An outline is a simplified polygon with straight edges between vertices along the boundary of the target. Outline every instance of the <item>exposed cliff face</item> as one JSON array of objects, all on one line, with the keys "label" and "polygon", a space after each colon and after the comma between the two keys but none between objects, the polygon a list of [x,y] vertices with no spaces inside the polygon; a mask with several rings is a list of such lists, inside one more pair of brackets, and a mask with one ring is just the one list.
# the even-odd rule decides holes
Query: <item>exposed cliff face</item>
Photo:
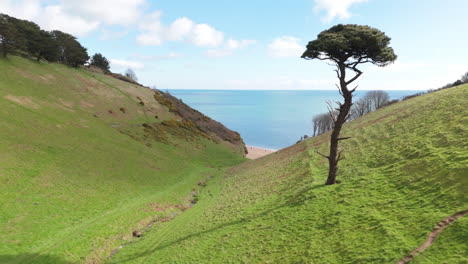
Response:
[{"label": "exposed cliff face", "polygon": [[226,128],[223,124],[214,120],[189,106],[179,99],[171,95],[171,94],[156,90],[153,98],[161,104],[167,107],[169,111],[176,115],[179,125],[175,123],[161,122],[163,123],[153,124],[153,126],[158,127],[162,126],[171,127],[178,126],[187,130],[191,130],[195,133],[198,133],[218,143],[224,141],[230,144],[237,150],[239,150],[243,153],[248,153],[244,142],[239,133]]}]

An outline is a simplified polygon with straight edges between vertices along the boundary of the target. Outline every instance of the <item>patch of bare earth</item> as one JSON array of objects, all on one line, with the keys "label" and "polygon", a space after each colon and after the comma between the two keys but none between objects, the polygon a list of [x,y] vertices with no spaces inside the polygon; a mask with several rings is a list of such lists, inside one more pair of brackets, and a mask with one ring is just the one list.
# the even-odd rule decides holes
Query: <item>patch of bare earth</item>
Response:
[{"label": "patch of bare earth", "polygon": [[42,80],[48,82],[52,81],[56,79],[55,76],[51,75],[52,74],[49,74],[45,75],[39,75],[38,77]]},{"label": "patch of bare earth", "polygon": [[81,100],[80,102],[80,106],[84,108],[90,108],[94,107],[94,104],[88,102],[84,100]]},{"label": "patch of bare earth", "polygon": [[39,109],[40,107],[37,103],[33,102],[33,101],[30,97],[26,96],[22,96],[6,95],[4,98],[21,105],[30,108],[35,109]]},{"label": "patch of bare earth", "polygon": [[411,261],[414,257],[418,253],[423,251],[429,247],[434,241],[441,231],[457,219],[464,216],[468,214],[468,210],[466,210],[457,213],[444,219],[437,224],[434,228],[434,229],[429,235],[424,243],[419,247],[413,251],[408,255],[404,258],[397,263],[399,264],[405,264]]},{"label": "patch of bare earth", "polygon": [[55,106],[63,110],[71,112],[76,112],[72,109],[74,108],[74,104],[71,102],[65,100],[61,98],[58,101],[60,102]]}]

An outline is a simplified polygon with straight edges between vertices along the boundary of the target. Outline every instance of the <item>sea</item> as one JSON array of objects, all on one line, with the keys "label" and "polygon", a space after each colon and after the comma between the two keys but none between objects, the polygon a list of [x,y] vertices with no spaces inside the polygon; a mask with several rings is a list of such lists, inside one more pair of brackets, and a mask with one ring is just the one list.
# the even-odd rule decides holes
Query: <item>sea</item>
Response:
[{"label": "sea", "polygon": [[[327,102],[333,102],[341,100],[339,93],[334,90],[167,90],[173,95],[204,114],[220,122],[230,129],[239,132],[247,145],[263,148],[277,150],[294,144],[305,135],[312,136],[312,118],[316,115],[327,111]],[[392,90],[387,92],[392,99],[400,99],[404,96],[414,94],[421,91]],[[355,91],[355,100],[364,95],[367,91]]]}]

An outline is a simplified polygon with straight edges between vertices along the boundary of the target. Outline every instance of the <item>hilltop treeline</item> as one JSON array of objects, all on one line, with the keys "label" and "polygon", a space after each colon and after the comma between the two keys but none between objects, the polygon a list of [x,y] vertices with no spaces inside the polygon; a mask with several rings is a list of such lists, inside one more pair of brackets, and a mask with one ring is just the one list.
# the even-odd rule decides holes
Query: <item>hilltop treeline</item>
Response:
[{"label": "hilltop treeline", "polygon": [[90,59],[86,48],[82,46],[76,38],[70,34],[62,32],[58,30],[48,31],[41,29],[38,25],[33,22],[19,19],[0,13],[0,47],[3,58],[10,54],[33,57],[38,61],[42,59],[52,62],[59,62],[73,67],[77,67],[84,64]]},{"label": "hilltop treeline", "polygon": [[[381,91],[369,91],[361,98],[354,103],[351,108],[348,119],[348,122],[374,111],[380,108],[400,101],[399,99],[390,100],[388,93]],[[333,107],[329,107],[329,111],[318,115],[315,115],[312,120],[313,128],[313,136],[316,136],[326,132],[332,129],[334,124],[334,119],[337,114],[335,109]],[[425,94],[449,88],[468,83],[468,71],[460,77],[461,78],[452,83],[452,82],[437,89],[432,89],[405,96],[400,100],[402,101]]]},{"label": "hilltop treeline", "polygon": [[[383,91],[369,91],[361,98],[354,103],[353,104],[350,111],[349,116],[347,121],[350,121],[367,114],[387,105],[397,102],[399,100],[390,100],[390,97],[387,92]],[[314,116],[312,120],[313,124],[313,136],[315,136],[326,132],[332,129],[334,124],[334,119],[338,113],[329,103],[329,111],[326,113],[324,113]]]}]

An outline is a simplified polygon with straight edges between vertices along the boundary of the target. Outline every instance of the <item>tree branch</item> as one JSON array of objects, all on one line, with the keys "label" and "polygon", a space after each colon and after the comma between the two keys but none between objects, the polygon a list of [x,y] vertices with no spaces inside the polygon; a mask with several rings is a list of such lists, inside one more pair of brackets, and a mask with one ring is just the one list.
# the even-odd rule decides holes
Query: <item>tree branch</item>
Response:
[{"label": "tree branch", "polygon": [[341,161],[344,157],[342,155],[343,151],[339,151],[337,158],[337,162]]},{"label": "tree branch", "polygon": [[358,87],[358,85],[356,86],[351,90],[350,89],[350,93],[353,93]]},{"label": "tree branch", "polygon": [[362,75],[362,71],[358,70],[357,68],[353,68],[354,71],[358,73],[353,77],[353,78],[346,82],[346,85],[348,85],[355,81],[358,78]]},{"label": "tree branch", "polygon": [[330,157],[319,152],[320,151],[315,150],[316,153],[328,159],[330,159]]},{"label": "tree branch", "polygon": [[337,139],[338,141],[343,140],[349,139],[352,137],[342,137]]},{"label": "tree branch", "polygon": [[340,79],[340,75],[338,70],[337,69],[333,70],[335,71],[338,78],[339,79]]}]

